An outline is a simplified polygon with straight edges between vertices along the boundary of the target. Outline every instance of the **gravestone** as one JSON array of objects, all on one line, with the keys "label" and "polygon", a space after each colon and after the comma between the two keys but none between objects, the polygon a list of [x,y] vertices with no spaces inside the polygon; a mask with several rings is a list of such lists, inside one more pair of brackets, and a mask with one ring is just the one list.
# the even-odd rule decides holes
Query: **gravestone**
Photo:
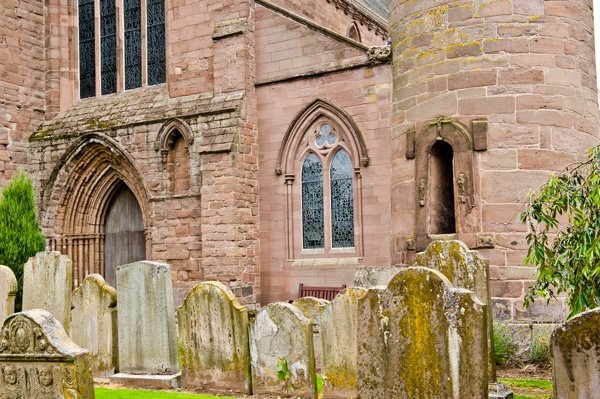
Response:
[{"label": "gravestone", "polygon": [[119,289],[118,329],[119,373],[110,377],[111,382],[116,384],[152,388],[164,388],[179,387],[180,378],[175,317],[170,265],[146,261],[142,261],[116,267],[117,285]]},{"label": "gravestone", "polygon": [[248,314],[246,308],[241,306],[229,288],[219,282],[205,282],[194,287],[188,294],[183,304],[177,311],[180,346],[180,353],[182,373],[182,384],[188,389],[197,389],[219,393],[232,392],[252,394],[248,333]]},{"label": "gravestone", "polygon": [[[274,394],[291,394],[295,396],[317,398],[316,378],[313,348],[312,322],[302,315],[300,311],[288,303],[272,303],[261,309],[250,324],[250,345],[252,368],[253,388],[255,394],[269,393]],[[279,365],[281,379],[277,377]]]},{"label": "gravestone", "polygon": [[63,399],[70,398],[87,399],[94,398],[93,380],[88,352],[71,341],[60,323],[48,311],[36,309],[10,315],[5,321],[0,332],[0,399]]},{"label": "gravestone", "polygon": [[322,327],[320,324],[320,317],[330,301],[324,299],[312,297],[302,297],[293,301],[292,305],[296,307],[304,316],[312,322],[313,326],[313,342],[316,372],[319,373],[322,367],[322,339],[321,341]]},{"label": "gravestone", "polygon": [[354,281],[354,286],[358,287],[369,288],[380,286],[386,286],[393,277],[402,269],[398,267],[385,267],[363,266],[359,266],[355,274]]},{"label": "gravestone", "polygon": [[106,283],[103,277],[98,274],[91,274],[86,277],[81,286],[74,290],[72,297],[72,310],[71,339],[78,345],[86,349],[90,352],[93,373],[94,377],[101,377],[105,378],[113,375],[118,367],[117,311],[117,294],[115,289]]},{"label": "gravestone", "polygon": [[321,315],[320,322],[322,329],[322,341],[323,363],[322,373],[323,377],[323,398],[345,398],[356,397],[356,388],[358,375],[357,364],[357,335],[358,301],[367,294],[367,289],[354,287],[346,289],[338,294]]},{"label": "gravestone", "polygon": [[551,349],[553,365],[553,397],[559,399],[597,398],[600,394],[600,307],[577,315],[559,326],[551,336]]},{"label": "gravestone", "polygon": [[359,301],[358,330],[358,366],[357,397],[364,399],[414,398],[427,399],[487,398],[488,392],[487,363],[487,308],[472,291],[454,288],[446,277],[434,270],[421,267],[411,267],[405,269],[393,278],[386,289],[371,289]]},{"label": "gravestone", "polygon": [[23,310],[38,309],[44,309],[51,313],[62,325],[65,331],[70,331],[71,307],[71,296],[73,284],[72,275],[72,262],[67,256],[63,255],[56,251],[50,252],[39,252],[25,263],[24,268]]},{"label": "gravestone", "polygon": [[493,335],[493,330],[489,270],[489,262],[478,255],[477,251],[470,250],[463,242],[454,240],[441,240],[430,243],[424,252],[418,253],[411,265],[431,268],[438,271],[448,278],[454,287],[473,291],[480,301],[487,305],[488,335],[488,374],[490,381],[496,381],[496,371]]},{"label": "gravestone", "polygon": [[6,266],[0,265],[0,324],[10,315],[15,311],[15,299],[18,287],[16,278],[12,270]]}]

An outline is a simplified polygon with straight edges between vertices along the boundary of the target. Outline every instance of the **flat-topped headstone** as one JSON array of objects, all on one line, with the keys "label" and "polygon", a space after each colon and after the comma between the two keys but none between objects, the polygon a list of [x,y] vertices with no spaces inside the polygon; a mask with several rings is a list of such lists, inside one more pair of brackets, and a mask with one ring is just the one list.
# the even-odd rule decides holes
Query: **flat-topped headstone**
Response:
[{"label": "flat-topped headstone", "polygon": [[0,264],[0,325],[10,315],[14,313],[15,307],[15,300],[18,288],[17,280],[13,272],[9,267]]},{"label": "flat-topped headstone", "polygon": [[600,307],[574,317],[564,323],[555,330],[551,338],[551,349],[553,365],[553,397],[561,399],[587,399],[598,398],[600,394]]},{"label": "flat-topped headstone", "polygon": [[310,297],[305,297],[299,298],[293,301],[292,305],[299,309],[301,313],[313,323],[313,342],[315,362],[317,373],[321,372],[322,362],[322,339],[321,341],[322,327],[320,324],[320,316],[330,302],[328,300],[308,296]]},{"label": "flat-topped headstone", "polygon": [[0,332],[0,399],[66,399],[70,398],[85,399],[94,398],[93,380],[88,352],[71,341],[60,323],[47,310],[35,309],[10,315],[5,321]]},{"label": "flat-topped headstone", "polygon": [[403,270],[391,280],[386,289],[371,289],[359,301],[358,332],[358,366],[357,397],[364,399],[414,398],[431,399],[487,398],[488,392],[487,363],[487,308],[470,290],[455,288],[445,276],[434,270],[421,267],[410,267]]},{"label": "flat-topped headstone", "polygon": [[[135,380],[128,375],[151,376],[175,376],[166,383],[161,378],[157,378],[157,387],[179,386],[179,365],[177,345],[177,336],[170,265],[146,261],[142,261],[116,267],[117,283],[119,291],[118,325],[119,349],[119,373],[111,378],[112,382],[131,385]],[[146,378],[140,386],[152,386],[150,379]]]},{"label": "flat-topped headstone", "polygon": [[354,279],[354,286],[358,287],[369,288],[380,286],[387,286],[388,282],[403,268],[397,267],[386,267],[364,266],[364,265],[357,268]]},{"label": "flat-topped headstone", "polygon": [[86,349],[90,352],[93,373],[95,377],[108,377],[113,374],[118,367],[117,311],[117,294],[115,289],[106,283],[103,277],[98,274],[91,274],[86,277],[81,286],[74,290],[72,296],[72,306],[71,339],[78,345]]},{"label": "flat-topped headstone", "polygon": [[182,372],[182,385],[188,388],[221,393],[228,392],[239,392],[252,395],[248,333],[248,314],[246,308],[239,304],[232,291],[220,282],[205,282],[193,288],[188,294],[183,304],[177,311],[180,346],[180,353]]},{"label": "flat-topped headstone", "polygon": [[[295,307],[287,303],[272,303],[261,309],[250,325],[250,345],[253,379],[254,394],[268,393],[281,395],[287,393],[295,396],[317,398],[317,392],[313,345],[312,323]],[[278,363],[282,377],[283,381],[278,378]],[[284,364],[289,371],[285,373]]]},{"label": "flat-topped headstone", "polygon": [[44,309],[51,313],[62,325],[66,331],[70,331],[71,307],[71,295],[73,286],[72,273],[72,261],[66,256],[56,251],[50,252],[39,252],[25,263],[24,268],[23,310],[36,309]]}]

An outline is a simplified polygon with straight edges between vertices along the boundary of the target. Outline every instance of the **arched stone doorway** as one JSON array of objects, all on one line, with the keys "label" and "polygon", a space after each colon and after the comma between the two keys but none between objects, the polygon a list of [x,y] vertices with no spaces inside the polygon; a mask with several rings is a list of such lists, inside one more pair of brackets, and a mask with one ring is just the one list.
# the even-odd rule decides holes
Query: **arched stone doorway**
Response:
[{"label": "arched stone doorway", "polygon": [[123,182],[118,188],[108,204],[104,226],[104,269],[105,279],[111,286],[116,287],[116,267],[120,265],[126,264],[146,259],[146,246],[142,213],[141,209],[134,194]]}]

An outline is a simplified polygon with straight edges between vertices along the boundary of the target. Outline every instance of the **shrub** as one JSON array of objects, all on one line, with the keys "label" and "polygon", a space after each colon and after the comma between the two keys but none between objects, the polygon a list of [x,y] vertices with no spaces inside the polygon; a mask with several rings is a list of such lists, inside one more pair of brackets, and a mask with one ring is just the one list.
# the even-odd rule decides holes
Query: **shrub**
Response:
[{"label": "shrub", "polygon": [[549,368],[551,362],[550,345],[550,332],[545,332],[533,336],[531,342],[529,353],[529,361],[534,364]]},{"label": "shrub", "polygon": [[45,238],[40,231],[36,211],[34,191],[31,179],[24,171],[18,170],[13,176],[8,184],[0,194],[0,264],[6,265],[12,269],[17,279],[19,288],[17,294],[15,306],[16,311],[20,311],[22,307],[23,273],[24,263],[32,256],[45,249]]},{"label": "shrub", "polygon": [[517,358],[519,347],[516,335],[516,330],[512,328],[508,323],[502,322],[494,321],[493,326],[493,332],[495,356],[496,364],[500,366],[505,366],[513,364],[517,362]]}]

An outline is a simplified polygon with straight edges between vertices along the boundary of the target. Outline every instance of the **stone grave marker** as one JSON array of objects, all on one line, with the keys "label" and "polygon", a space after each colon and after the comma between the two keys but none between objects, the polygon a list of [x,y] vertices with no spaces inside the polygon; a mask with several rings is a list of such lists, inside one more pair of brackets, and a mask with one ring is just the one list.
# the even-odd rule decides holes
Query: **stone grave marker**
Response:
[{"label": "stone grave marker", "polygon": [[246,308],[241,306],[229,288],[219,282],[205,282],[194,287],[188,294],[184,302],[177,312],[180,344],[180,352],[183,387],[221,393],[238,392],[252,395],[248,333],[248,314]]},{"label": "stone grave marker", "polygon": [[62,325],[65,331],[70,331],[71,307],[71,295],[73,286],[72,273],[72,262],[67,256],[63,255],[56,251],[50,252],[39,252],[25,263],[24,268],[23,310],[38,309],[44,309],[51,313]]},{"label": "stone grave marker", "polygon": [[421,267],[410,267],[402,271],[392,279],[386,289],[371,289],[359,302],[358,329],[358,366],[357,397],[364,399],[414,398],[431,399],[488,398],[487,360],[487,308],[471,291],[452,287],[450,281],[438,271]]},{"label": "stone grave marker", "polygon": [[9,267],[0,264],[0,324],[10,315],[14,313],[15,305],[15,300],[18,287],[16,278],[13,272]]},{"label": "stone grave marker", "polygon": [[364,266],[358,266],[354,279],[354,286],[358,287],[369,288],[380,286],[387,286],[388,282],[402,269],[398,267],[384,267]]},{"label": "stone grave marker", "polygon": [[115,289],[106,283],[103,277],[97,273],[86,276],[81,286],[74,290],[72,297],[73,307],[72,311],[71,338],[76,344],[90,351],[93,376],[106,378],[114,374],[118,367],[117,311],[117,294]]},{"label": "stone grave marker", "polygon": [[355,287],[347,288],[338,294],[321,315],[320,322],[322,329],[322,342],[323,364],[322,372],[323,378],[323,398],[345,398],[356,397],[356,387],[358,375],[357,364],[357,335],[358,301],[367,294],[367,289]]},{"label": "stone grave marker", "polygon": [[146,261],[141,261],[117,267],[116,275],[119,292],[118,327],[119,373],[111,376],[111,382],[123,385],[153,388],[164,388],[179,387],[180,378],[174,305],[170,265]]},{"label": "stone grave marker", "polygon": [[[272,303],[261,309],[250,324],[250,345],[254,394],[266,393],[282,395],[287,393],[302,397],[317,398],[316,379],[313,346],[312,322],[303,316],[300,311],[290,304],[286,303]],[[278,365],[281,372],[282,379],[278,378]]]},{"label": "stone grave marker", "polygon": [[559,326],[551,336],[551,349],[553,365],[553,398],[564,399],[598,398],[600,394],[600,307],[577,315]]},{"label": "stone grave marker", "polygon": [[299,309],[304,316],[312,322],[313,326],[313,344],[316,369],[317,373],[321,372],[322,362],[322,340],[321,342],[322,327],[320,323],[320,317],[330,301],[324,299],[312,297],[302,297],[293,301],[292,305]]},{"label": "stone grave marker", "polygon": [[47,311],[40,308],[10,315],[5,321],[0,332],[0,399],[65,399],[69,398],[86,399],[94,398],[93,380],[88,352],[74,344],[69,338],[61,324]]}]

